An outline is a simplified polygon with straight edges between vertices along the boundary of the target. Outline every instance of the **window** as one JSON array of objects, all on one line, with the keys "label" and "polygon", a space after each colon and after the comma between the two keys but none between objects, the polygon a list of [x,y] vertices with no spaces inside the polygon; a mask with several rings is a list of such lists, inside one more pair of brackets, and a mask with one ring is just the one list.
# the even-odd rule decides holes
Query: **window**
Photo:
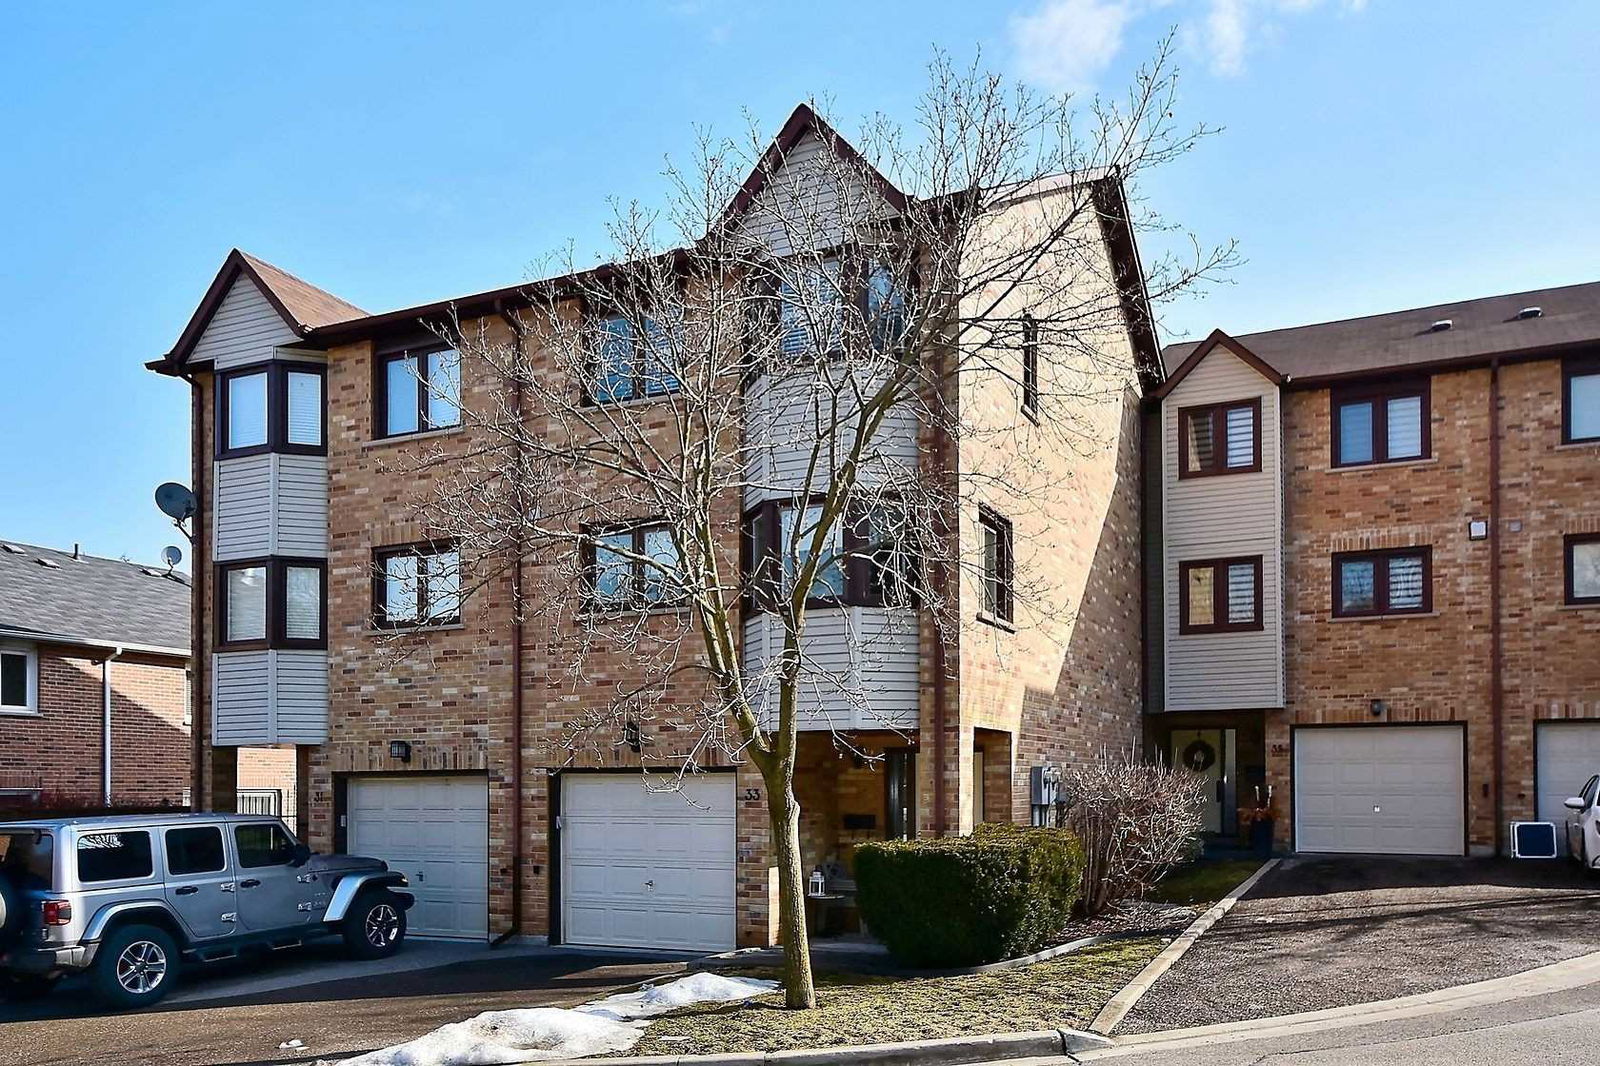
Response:
[{"label": "window", "polygon": [[1032,417],[1037,417],[1039,402],[1039,324],[1031,313],[1024,313],[1021,324],[1021,374],[1022,394],[1021,407],[1024,413]]},{"label": "window", "polygon": [[835,258],[801,266],[794,272],[797,276],[783,278],[778,285],[779,352],[786,358],[812,357],[830,354],[842,348],[844,319],[843,278],[841,262]]},{"label": "window", "polygon": [[[910,529],[913,521],[897,511],[893,500],[882,500],[871,511],[853,510],[847,513],[826,536],[824,550],[830,561],[816,573],[807,599],[814,605],[908,605],[916,601],[920,561]],[[757,609],[767,607],[793,587],[797,570],[811,554],[814,535],[823,510],[819,504],[796,509],[795,505],[772,500],[746,514],[741,549],[741,562],[750,594],[747,606]],[[797,515],[799,527],[795,558],[785,559],[791,537],[796,535]]]},{"label": "window", "polygon": [[588,571],[592,598],[597,607],[662,606],[680,603],[684,598],[680,557],[668,527],[661,523],[605,531],[594,534]]},{"label": "window", "polygon": [[1568,535],[1564,541],[1565,567],[1565,602],[1572,605],[1591,604],[1600,604],[1600,533]]},{"label": "window", "polygon": [[1431,454],[1431,434],[1429,420],[1429,384],[1425,381],[1362,386],[1332,390],[1332,450],[1334,467],[1403,461],[1425,458]]},{"label": "window", "polygon": [[915,517],[893,500],[879,503],[845,526],[845,543],[848,549],[846,598],[852,604],[906,606],[918,603],[921,586],[921,562],[914,533]]},{"label": "window", "polygon": [[1186,478],[1260,471],[1260,398],[1234,403],[1184,408],[1179,411],[1179,477]]},{"label": "window", "polygon": [[151,838],[147,831],[86,833],[78,838],[77,847],[78,878],[83,882],[99,882],[148,877],[153,873]]},{"label": "window", "polygon": [[645,318],[639,331],[626,316],[614,315],[599,319],[595,366],[587,394],[593,402],[610,402],[665,394],[676,391],[681,385],[675,367],[680,361],[681,333],[678,329],[651,318]]},{"label": "window", "polygon": [[218,612],[217,639],[218,648],[321,648],[326,646],[325,610],[326,594],[326,560],[272,557],[219,564],[220,608]]},{"label": "window", "polygon": [[275,362],[221,373],[218,377],[217,458],[227,458],[269,452],[322,454],[326,452],[324,391],[325,367],[319,364]]},{"label": "window", "polygon": [[1181,562],[1179,575],[1180,615],[1180,634],[1196,634],[1262,630],[1264,626],[1262,603],[1262,556],[1241,557]]},{"label": "window", "polygon": [[459,352],[447,346],[424,350],[406,350],[380,355],[377,360],[377,398],[375,416],[376,436],[380,438],[405,435],[457,426],[461,421],[461,369]]},{"label": "window", "polygon": [[37,653],[31,646],[18,644],[0,644],[0,713],[37,713]]},{"label": "window", "polygon": [[994,512],[984,509],[978,514],[982,543],[982,612],[987,618],[1007,622],[1013,621],[1014,599],[1014,559],[1013,528],[1010,521]]},{"label": "window", "polygon": [[1335,617],[1352,617],[1427,612],[1431,610],[1431,548],[1410,548],[1336,554],[1333,558],[1333,613]]},{"label": "window", "polygon": [[1563,371],[1563,443],[1575,443],[1600,440],[1600,354],[1566,360]]},{"label": "window", "polygon": [[288,864],[293,858],[293,842],[278,823],[242,824],[235,828],[235,839],[239,868],[256,868]]},{"label": "window", "polygon": [[[23,891],[51,891],[54,883],[54,837],[48,833],[30,829],[0,834],[0,870],[8,876],[13,886]],[[4,790],[0,795],[13,796],[19,794],[16,790]],[[38,796],[35,790],[31,798],[36,803]]]},{"label": "window", "polygon": [[169,874],[179,876],[219,872],[227,868],[222,832],[215,826],[168,829],[164,835],[167,869]]},{"label": "window", "polygon": [[461,598],[459,553],[452,547],[426,544],[379,551],[375,556],[374,581],[374,623],[380,627],[398,628],[450,624],[460,621]]},{"label": "window", "polygon": [[[798,573],[812,558],[817,533],[823,517],[823,506],[810,505],[802,509],[791,506],[780,506],[778,514],[777,548],[781,561],[782,589],[785,593],[794,588]],[[845,562],[842,546],[843,532],[842,523],[836,522],[825,534],[820,549],[823,560],[815,575],[807,599],[815,601],[841,602],[845,592]]]},{"label": "window", "polygon": [[794,359],[833,355],[844,349],[847,327],[879,353],[903,350],[910,327],[907,284],[890,264],[867,257],[851,261],[831,256],[819,260],[792,261],[775,267],[762,284],[764,291],[751,318],[760,338],[775,327],[777,348],[781,358]]}]

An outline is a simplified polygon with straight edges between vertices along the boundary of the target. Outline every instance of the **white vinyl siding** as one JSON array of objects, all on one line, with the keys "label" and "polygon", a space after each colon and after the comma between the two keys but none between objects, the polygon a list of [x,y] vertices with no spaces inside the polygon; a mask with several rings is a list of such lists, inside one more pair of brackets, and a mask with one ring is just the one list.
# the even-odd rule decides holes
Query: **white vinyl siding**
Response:
[{"label": "white vinyl siding", "polygon": [[[804,488],[815,450],[818,461],[810,487],[818,491],[825,486],[829,464],[846,454],[854,435],[852,419],[835,415],[830,406],[837,397],[823,393],[813,375],[786,379],[765,377],[754,384],[747,395],[748,413],[745,423],[746,465],[745,507]],[[859,476],[864,485],[903,482],[915,477],[918,469],[918,421],[912,409],[902,406],[888,412],[868,447]],[[834,428],[830,446],[827,430]],[[835,420],[844,424],[832,427]]]},{"label": "white vinyl siding", "polygon": [[254,282],[248,276],[241,274],[223,299],[190,356],[190,363],[213,363],[217,371],[270,359],[276,346],[298,343],[302,338],[285,322]]},{"label": "white vinyl siding", "polygon": [[[1279,388],[1250,366],[1219,345],[1163,401],[1163,491],[1165,711],[1251,709],[1283,706],[1284,694],[1282,599],[1282,456]],[[1182,561],[1261,555],[1261,630],[1180,635],[1179,631],[1179,574]],[[1260,398],[1260,471],[1179,480],[1179,408],[1248,401]],[[1244,610],[1243,593],[1254,576],[1229,570],[1229,614]],[[1229,463],[1245,455],[1230,425],[1226,446]]]},{"label": "white vinyl siding", "polygon": [[325,742],[328,734],[328,654],[321,650],[273,650],[269,651],[219,652],[213,655],[213,712],[212,731],[213,743],[219,746],[245,746],[281,743],[315,744]]},{"label": "white vinyl siding", "polygon": [[[798,691],[799,728],[803,730],[917,728],[919,700],[918,615],[912,610],[869,607],[815,609],[809,612],[802,644],[806,661]],[[774,616],[757,613],[744,620],[744,662],[758,709],[770,716],[769,701],[775,709],[777,679],[762,672],[766,664],[774,660],[782,648],[782,625]]]},{"label": "white vinyl siding", "polygon": [[847,212],[862,217],[887,211],[887,203],[860,180],[859,174],[825,161],[825,145],[814,133],[808,133],[787,153],[781,166],[750,206],[738,226],[747,239],[765,246],[776,257],[788,256],[798,249],[827,249],[839,246],[844,228],[841,221]]}]

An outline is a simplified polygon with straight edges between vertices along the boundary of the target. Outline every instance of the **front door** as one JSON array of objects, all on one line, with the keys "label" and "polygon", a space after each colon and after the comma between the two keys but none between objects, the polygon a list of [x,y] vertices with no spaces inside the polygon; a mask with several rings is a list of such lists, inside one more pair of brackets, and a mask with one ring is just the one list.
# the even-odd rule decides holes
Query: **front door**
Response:
[{"label": "front door", "polygon": [[242,823],[233,825],[236,853],[236,881],[240,920],[247,931],[258,933],[290,928],[306,924],[319,917],[310,908],[301,910],[301,904],[312,902],[314,884],[299,879],[299,867],[293,865],[293,841],[278,822],[268,821],[259,823]]},{"label": "front door", "polygon": [[915,752],[910,749],[892,749],[884,753],[886,783],[886,811],[885,834],[887,839],[893,840],[914,838],[917,834],[915,795]]},{"label": "front door", "polygon": [[163,840],[166,867],[165,892],[168,903],[196,941],[228,936],[237,929],[237,892],[221,825],[186,825],[165,830]]},{"label": "front door", "polygon": [[1207,783],[1203,805],[1203,831],[1211,833],[1221,833],[1224,829],[1225,798],[1230,780],[1229,774],[1226,729],[1195,729],[1191,730],[1174,730],[1171,736],[1171,757],[1174,767],[1186,768],[1204,776]]}]

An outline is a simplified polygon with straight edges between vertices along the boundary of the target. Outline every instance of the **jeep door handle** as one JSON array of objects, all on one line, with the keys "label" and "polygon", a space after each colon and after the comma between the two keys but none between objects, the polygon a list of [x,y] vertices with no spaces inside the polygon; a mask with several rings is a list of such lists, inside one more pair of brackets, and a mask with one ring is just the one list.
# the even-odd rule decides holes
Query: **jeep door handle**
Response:
[{"label": "jeep door handle", "polygon": [[257,887],[261,884],[261,881],[257,879],[251,878],[239,882],[239,888],[246,889]]},{"label": "jeep door handle", "polygon": [[175,890],[175,894],[181,896],[194,894],[198,892],[198,886],[189,885],[180,887]]}]

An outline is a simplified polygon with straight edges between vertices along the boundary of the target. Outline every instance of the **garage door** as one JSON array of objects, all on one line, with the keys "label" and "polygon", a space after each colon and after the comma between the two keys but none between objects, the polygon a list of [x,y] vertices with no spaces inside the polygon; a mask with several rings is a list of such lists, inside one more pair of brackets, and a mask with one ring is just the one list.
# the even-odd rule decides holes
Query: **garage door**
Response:
[{"label": "garage door", "polygon": [[1294,735],[1294,776],[1295,846],[1299,851],[1424,855],[1460,855],[1464,845],[1463,729],[1455,726],[1424,727],[1376,726],[1368,727],[1298,729]]},{"label": "garage door", "polygon": [[640,774],[567,774],[562,778],[560,844],[561,860],[562,940],[568,944],[687,950],[727,950],[735,947],[735,782],[732,774],[709,775],[684,781],[684,792],[648,791]]},{"label": "garage door", "polygon": [[482,777],[392,776],[351,778],[347,791],[347,845],[349,853],[381,858],[406,875],[417,902],[408,915],[409,930],[413,935],[480,939],[487,938],[488,864],[487,781]]},{"label": "garage door", "polygon": [[1600,722],[1542,722],[1535,725],[1537,818],[1552,822],[1558,827],[1557,839],[1565,851],[1564,825],[1571,814],[1563,805],[1564,799],[1578,794],[1591,776],[1600,772]]}]

